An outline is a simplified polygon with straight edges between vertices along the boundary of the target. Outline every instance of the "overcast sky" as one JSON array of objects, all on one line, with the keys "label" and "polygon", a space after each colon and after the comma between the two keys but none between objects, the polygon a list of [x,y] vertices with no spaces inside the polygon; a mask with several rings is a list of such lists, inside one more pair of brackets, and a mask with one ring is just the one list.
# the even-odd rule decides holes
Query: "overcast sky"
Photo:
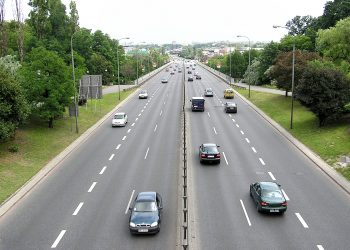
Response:
[{"label": "overcast sky", "polygon": [[[227,40],[232,41],[244,41],[244,38],[237,38],[237,34],[249,37],[251,41],[278,41],[288,32],[284,29],[273,29],[272,25],[285,25],[287,21],[298,15],[302,16],[309,15],[316,17],[322,15],[324,5],[328,0],[244,0],[240,1],[234,0],[150,0],[76,0],[79,16],[80,26],[94,31],[99,29],[116,39],[124,37],[130,37],[130,41],[136,43],[142,42],[151,43],[170,43],[174,40],[178,43],[207,42]],[[12,19],[12,0],[7,0],[6,19]],[[26,0],[22,0],[25,17],[30,9]],[[68,11],[70,0],[62,0]]]}]

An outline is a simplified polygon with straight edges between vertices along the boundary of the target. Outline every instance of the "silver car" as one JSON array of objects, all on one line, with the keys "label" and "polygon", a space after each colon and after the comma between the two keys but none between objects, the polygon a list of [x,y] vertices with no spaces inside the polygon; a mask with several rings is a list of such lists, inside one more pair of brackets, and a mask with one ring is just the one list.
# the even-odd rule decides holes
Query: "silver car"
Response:
[{"label": "silver car", "polygon": [[128,122],[128,118],[126,113],[124,112],[120,112],[115,114],[112,120],[112,127],[125,126],[126,126],[127,122]]}]

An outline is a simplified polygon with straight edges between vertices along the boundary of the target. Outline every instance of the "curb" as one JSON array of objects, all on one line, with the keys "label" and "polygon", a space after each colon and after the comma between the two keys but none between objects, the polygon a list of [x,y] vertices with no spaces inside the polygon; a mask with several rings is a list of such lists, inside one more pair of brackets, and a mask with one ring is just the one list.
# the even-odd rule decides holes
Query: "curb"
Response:
[{"label": "curb", "polygon": [[[234,90],[237,95],[245,102],[249,105],[262,117],[271,124],[274,129],[275,129],[283,136],[289,141],[300,151],[308,158],[321,170],[329,177],[348,194],[350,195],[350,182],[344,177],[335,170],[328,164],[317,154],[307,147],[291,134],[284,128],[267,115],[260,109],[247,99],[235,90]],[[201,64],[202,67],[215,76],[223,80],[226,84],[226,80],[209,70]]]}]

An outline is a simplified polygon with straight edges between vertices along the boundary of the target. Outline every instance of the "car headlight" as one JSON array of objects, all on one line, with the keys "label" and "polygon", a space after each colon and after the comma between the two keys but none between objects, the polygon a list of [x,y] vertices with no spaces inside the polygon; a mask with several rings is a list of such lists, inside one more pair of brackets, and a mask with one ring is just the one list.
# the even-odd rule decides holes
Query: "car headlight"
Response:
[{"label": "car headlight", "polygon": [[151,225],[151,227],[156,227],[158,224],[158,222],[153,222]]},{"label": "car headlight", "polygon": [[131,222],[129,223],[130,227],[136,227],[135,223]]}]

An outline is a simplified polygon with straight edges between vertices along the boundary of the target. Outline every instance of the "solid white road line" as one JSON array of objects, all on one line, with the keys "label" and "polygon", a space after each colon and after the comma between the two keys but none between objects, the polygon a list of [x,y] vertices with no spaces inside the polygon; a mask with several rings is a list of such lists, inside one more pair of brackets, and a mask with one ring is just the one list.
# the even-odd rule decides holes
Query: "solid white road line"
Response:
[{"label": "solid white road line", "polygon": [[259,158],[259,160],[261,163],[261,164],[265,166],[266,165],[262,158]]},{"label": "solid white road line", "polygon": [[310,228],[308,226],[302,217],[299,213],[295,213],[295,214],[305,229],[306,228]]},{"label": "solid white road line", "polygon": [[217,132],[215,128],[216,127],[213,127],[214,133],[217,134]]},{"label": "solid white road line", "polygon": [[79,204],[72,215],[74,216],[78,214],[79,210],[80,210],[84,203],[82,202],[79,203]]},{"label": "solid white road line", "polygon": [[66,232],[66,230],[62,230],[58,236],[55,241],[52,245],[51,248],[56,248],[60,241],[63,237]]},{"label": "solid white road line", "polygon": [[273,172],[268,172],[268,173],[271,178],[271,179],[275,181],[276,179],[272,173]]},{"label": "solid white road line", "polygon": [[254,153],[257,153],[256,149],[253,147],[250,148],[252,149]]},{"label": "solid white road line", "polygon": [[210,117],[210,113],[208,111],[207,115],[208,113],[208,117]]},{"label": "solid white road line", "polygon": [[113,158],[115,154],[112,154],[109,159],[110,162]]},{"label": "solid white road line", "polygon": [[244,205],[242,200],[240,200],[241,205],[247,220],[249,226],[251,226],[251,223],[249,217],[247,213]]},{"label": "solid white road line", "polygon": [[149,150],[149,148],[148,146],[144,159],[146,159],[147,158]]},{"label": "solid white road line", "polygon": [[106,169],[107,167],[108,166],[104,166],[101,170],[99,174],[102,175]]},{"label": "solid white road line", "polygon": [[97,183],[98,182],[93,182],[91,186],[88,191],[89,193],[92,192],[92,191]]},{"label": "solid white road line", "polygon": [[134,122],[131,126],[133,127],[135,124]]},{"label": "solid white road line", "polygon": [[157,124],[156,124],[154,129],[154,133],[155,132],[157,128]]},{"label": "solid white road line", "polygon": [[121,146],[121,144],[118,144],[116,148],[117,151]]},{"label": "solid white road line", "polygon": [[283,189],[281,189],[284,196],[287,201],[291,200],[289,198]]},{"label": "solid white road line", "polygon": [[130,204],[132,200],[135,190],[133,190],[128,203],[127,207],[125,211],[125,213],[126,215],[129,209],[130,205]]},{"label": "solid white road line", "polygon": [[323,246],[321,245],[317,245],[317,248],[320,250],[324,250]]},{"label": "solid white road line", "polygon": [[126,136],[125,136],[122,138],[123,142],[126,138]]},{"label": "solid white road line", "polygon": [[161,109],[160,116],[162,115],[162,111]]},{"label": "solid white road line", "polygon": [[240,131],[243,136],[244,134],[244,133],[241,129]]},{"label": "solid white road line", "polygon": [[223,151],[223,155],[226,163],[228,166],[228,162],[225,154]]},{"label": "solid white road line", "polygon": [[247,138],[244,139],[248,142],[246,143],[250,143],[249,139]]}]

